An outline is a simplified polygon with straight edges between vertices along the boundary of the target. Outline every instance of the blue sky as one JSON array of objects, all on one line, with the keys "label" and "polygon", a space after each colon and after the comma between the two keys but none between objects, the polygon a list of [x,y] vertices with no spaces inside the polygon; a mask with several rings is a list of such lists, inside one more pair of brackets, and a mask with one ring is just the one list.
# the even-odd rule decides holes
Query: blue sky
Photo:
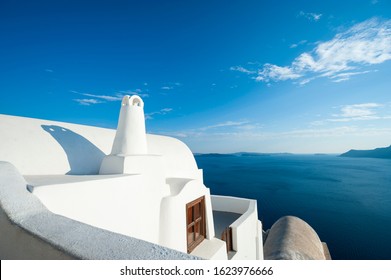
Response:
[{"label": "blue sky", "polygon": [[148,133],[171,135],[187,143],[194,152],[226,152],[249,151],[257,152],[338,153],[352,148],[365,149],[391,145],[391,1],[380,0],[322,1],[110,1],[13,1],[1,0],[0,5],[0,113],[115,128],[117,123],[121,97],[126,94],[138,94],[144,99]]}]

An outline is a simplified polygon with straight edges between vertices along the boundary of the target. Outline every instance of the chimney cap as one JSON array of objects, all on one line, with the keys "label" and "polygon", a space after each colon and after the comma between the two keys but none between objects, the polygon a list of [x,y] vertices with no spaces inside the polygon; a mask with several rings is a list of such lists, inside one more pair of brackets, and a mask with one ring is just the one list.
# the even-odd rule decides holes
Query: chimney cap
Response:
[{"label": "chimney cap", "polygon": [[122,106],[137,106],[142,108],[144,107],[144,103],[142,99],[138,95],[134,95],[130,96],[131,95],[125,95],[122,100]]}]

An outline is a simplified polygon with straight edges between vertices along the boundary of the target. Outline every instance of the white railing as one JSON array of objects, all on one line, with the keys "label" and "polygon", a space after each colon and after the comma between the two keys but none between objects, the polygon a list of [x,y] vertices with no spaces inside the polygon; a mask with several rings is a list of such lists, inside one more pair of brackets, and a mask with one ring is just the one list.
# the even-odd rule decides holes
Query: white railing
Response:
[{"label": "white railing", "polygon": [[217,211],[234,213],[242,215],[228,227],[232,228],[232,249],[237,252],[232,255],[232,259],[256,259],[263,255],[261,251],[262,250],[262,242],[258,242],[262,239],[262,228],[261,224],[258,220],[257,207],[257,201],[255,200],[232,197],[211,195],[212,205],[212,210]]}]

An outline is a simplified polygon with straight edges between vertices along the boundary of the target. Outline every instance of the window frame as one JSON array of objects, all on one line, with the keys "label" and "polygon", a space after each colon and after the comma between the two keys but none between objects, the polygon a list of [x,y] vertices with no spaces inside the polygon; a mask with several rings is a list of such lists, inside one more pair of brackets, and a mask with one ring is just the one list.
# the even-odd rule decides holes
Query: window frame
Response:
[{"label": "window frame", "polygon": [[[206,238],[206,221],[205,216],[206,212],[205,207],[205,196],[202,196],[186,204],[186,232],[187,252],[190,253]],[[196,207],[198,207],[199,212],[197,217],[195,217],[196,211]],[[189,217],[189,211],[191,208],[191,217]],[[190,233],[192,237],[189,243]],[[197,235],[198,232],[198,237]]]}]

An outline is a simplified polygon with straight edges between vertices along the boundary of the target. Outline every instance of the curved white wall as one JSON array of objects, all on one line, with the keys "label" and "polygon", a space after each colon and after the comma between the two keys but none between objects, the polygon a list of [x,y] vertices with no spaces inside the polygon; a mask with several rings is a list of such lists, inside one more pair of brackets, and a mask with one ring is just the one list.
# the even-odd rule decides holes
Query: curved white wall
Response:
[{"label": "curved white wall", "polygon": [[[111,129],[44,120],[13,116],[0,114],[0,160],[12,162],[22,174],[33,175],[58,174],[98,174],[104,156],[110,154],[116,131]],[[146,134],[149,154],[162,155],[165,177],[173,177],[202,179],[202,173],[198,168],[190,149],[181,141],[170,137]]]},{"label": "curved white wall", "polygon": [[95,174],[99,171],[100,163],[106,153],[110,151],[111,146],[114,135],[114,131],[100,128],[57,122],[28,118],[0,115],[0,137],[1,141],[0,150],[0,160],[12,162],[22,174]]},{"label": "curved white wall", "polygon": [[202,170],[198,170],[197,164],[193,155],[191,151],[186,144],[177,139],[171,137],[148,134],[147,136],[148,142],[148,150],[150,154],[159,154],[163,155],[165,164],[165,173],[167,178],[188,178],[197,179],[202,182],[203,180]]}]

